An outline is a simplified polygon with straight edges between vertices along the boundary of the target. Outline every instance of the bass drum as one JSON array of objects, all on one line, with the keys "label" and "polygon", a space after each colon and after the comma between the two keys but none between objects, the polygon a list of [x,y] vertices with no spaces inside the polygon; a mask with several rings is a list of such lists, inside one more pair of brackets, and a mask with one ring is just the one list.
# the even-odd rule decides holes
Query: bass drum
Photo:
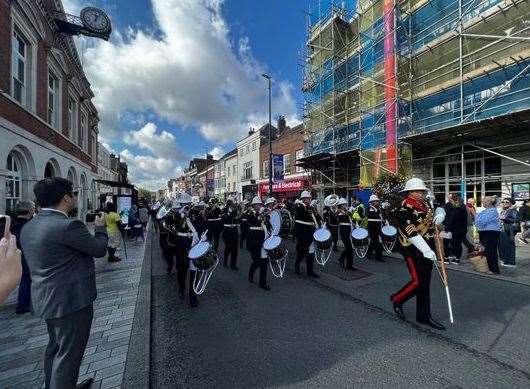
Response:
[{"label": "bass drum", "polygon": [[320,265],[324,266],[329,259],[331,255],[332,247],[333,246],[332,237],[330,232],[327,228],[323,227],[316,230],[313,235],[315,248],[315,259]]},{"label": "bass drum", "polygon": [[287,236],[292,235],[293,226],[294,226],[293,220],[290,211],[285,208],[284,208],[280,210],[281,218],[281,224],[280,235],[284,237],[289,237]]}]

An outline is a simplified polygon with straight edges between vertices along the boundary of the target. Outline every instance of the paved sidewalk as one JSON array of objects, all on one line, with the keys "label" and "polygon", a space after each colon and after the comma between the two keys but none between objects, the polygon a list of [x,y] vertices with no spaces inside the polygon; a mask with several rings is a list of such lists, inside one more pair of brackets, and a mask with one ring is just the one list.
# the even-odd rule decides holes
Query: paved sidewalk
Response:
[{"label": "paved sidewalk", "polygon": [[[92,376],[96,382],[91,389],[116,388],[121,386],[128,352],[132,324],[136,305],[141,268],[144,256],[144,244],[127,241],[128,260],[125,260],[124,252],[118,252],[123,261],[116,263],[108,263],[106,258],[96,259],[96,266],[98,297],[94,305],[94,317],[90,337],[80,371],[79,381]],[[16,388],[40,388],[44,383],[43,359],[48,337],[44,321],[31,314],[18,315],[14,314],[17,294],[16,290],[0,308],[0,389]]]}]

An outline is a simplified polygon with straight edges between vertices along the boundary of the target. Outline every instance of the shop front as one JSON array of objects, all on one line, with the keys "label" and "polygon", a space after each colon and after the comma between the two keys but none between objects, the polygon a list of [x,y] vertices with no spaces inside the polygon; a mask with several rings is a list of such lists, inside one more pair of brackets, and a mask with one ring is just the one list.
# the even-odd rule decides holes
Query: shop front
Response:
[{"label": "shop front", "polygon": [[[298,197],[303,190],[309,188],[310,185],[307,177],[301,177],[293,179],[287,179],[279,182],[273,183],[273,194],[278,200],[287,199],[294,199]],[[259,193],[262,198],[268,197],[269,189],[269,185],[268,181],[264,181],[259,183]]]}]

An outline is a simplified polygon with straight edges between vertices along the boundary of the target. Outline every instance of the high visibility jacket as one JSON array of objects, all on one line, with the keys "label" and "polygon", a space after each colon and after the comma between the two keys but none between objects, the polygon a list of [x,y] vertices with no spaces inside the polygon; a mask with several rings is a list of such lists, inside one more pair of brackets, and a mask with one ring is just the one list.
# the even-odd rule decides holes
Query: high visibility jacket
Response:
[{"label": "high visibility jacket", "polygon": [[353,221],[357,223],[359,227],[366,228],[368,225],[368,221],[365,210],[364,206],[361,202],[359,205],[355,206],[355,204],[352,208],[351,215]]}]

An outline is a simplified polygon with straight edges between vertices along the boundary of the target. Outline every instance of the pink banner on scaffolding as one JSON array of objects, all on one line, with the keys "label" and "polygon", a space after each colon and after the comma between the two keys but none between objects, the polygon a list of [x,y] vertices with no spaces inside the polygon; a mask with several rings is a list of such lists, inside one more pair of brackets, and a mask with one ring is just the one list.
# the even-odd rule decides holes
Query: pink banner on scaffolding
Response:
[{"label": "pink banner on scaffolding", "polygon": [[397,113],[396,98],[396,90],[395,88],[396,82],[395,51],[394,0],[384,0],[383,8],[385,37],[384,38],[384,55],[385,99],[386,138],[387,154],[387,168],[393,172],[397,172],[396,146],[397,140],[396,117]]}]

